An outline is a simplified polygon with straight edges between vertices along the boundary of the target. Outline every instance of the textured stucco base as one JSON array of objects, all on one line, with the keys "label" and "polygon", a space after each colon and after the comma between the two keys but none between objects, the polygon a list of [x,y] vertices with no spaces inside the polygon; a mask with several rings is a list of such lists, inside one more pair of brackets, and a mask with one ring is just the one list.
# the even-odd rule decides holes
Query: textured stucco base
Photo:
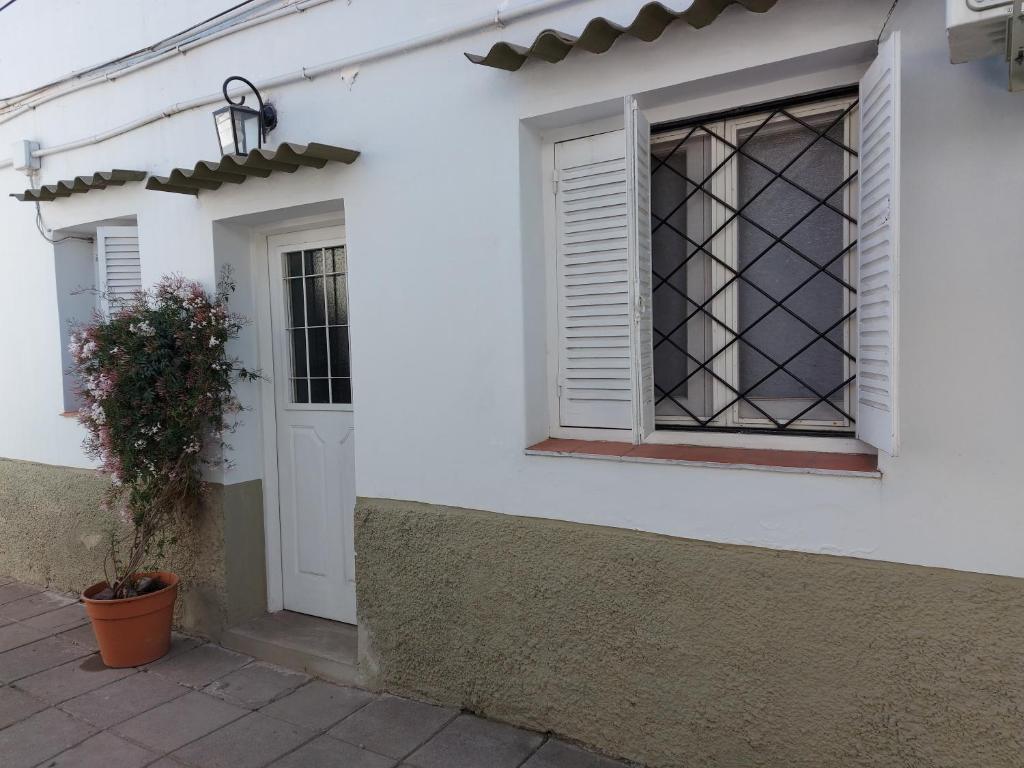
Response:
[{"label": "textured stucco base", "polygon": [[[102,510],[101,499],[108,481],[94,471],[0,459],[0,573],[62,591],[77,592],[103,578],[103,565],[111,525],[118,525],[113,516]],[[210,484],[196,515],[176,532],[177,540],[162,565],[180,575],[182,586],[174,620],[180,629],[216,639],[226,627],[266,611],[265,564],[261,486],[259,480],[230,486]]]},{"label": "textured stucco base", "polygon": [[800,767],[849,766],[1020,768],[1024,759],[1024,580],[853,559],[714,544],[601,527],[388,500],[360,499],[357,505],[356,534],[361,671],[370,686],[468,708],[491,717],[571,738],[613,754],[658,766]]}]

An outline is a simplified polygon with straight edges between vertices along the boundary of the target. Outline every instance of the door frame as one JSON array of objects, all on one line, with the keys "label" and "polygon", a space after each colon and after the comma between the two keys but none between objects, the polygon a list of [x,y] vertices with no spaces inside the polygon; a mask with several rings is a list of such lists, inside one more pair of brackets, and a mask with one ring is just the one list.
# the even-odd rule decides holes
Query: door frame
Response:
[{"label": "door frame", "polygon": [[281,516],[277,443],[278,437],[275,389],[277,373],[274,369],[273,332],[270,301],[271,295],[269,238],[273,236],[314,231],[335,227],[345,230],[344,214],[332,213],[293,219],[264,227],[254,227],[251,232],[250,256],[256,312],[256,326],[258,341],[259,366],[265,377],[261,382],[259,402],[262,439],[263,469],[262,487],[263,497],[267,602],[268,613],[284,610],[283,557],[281,534]]}]

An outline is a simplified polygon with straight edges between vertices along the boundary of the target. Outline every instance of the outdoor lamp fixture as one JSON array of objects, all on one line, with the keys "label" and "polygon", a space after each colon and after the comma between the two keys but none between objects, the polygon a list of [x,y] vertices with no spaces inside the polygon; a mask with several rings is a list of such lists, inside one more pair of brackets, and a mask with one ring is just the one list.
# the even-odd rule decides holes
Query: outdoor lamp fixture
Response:
[{"label": "outdoor lamp fixture", "polygon": [[[272,104],[265,104],[257,88],[248,80],[239,76],[231,76],[223,82],[223,93],[228,105],[217,110],[213,113],[219,143],[223,155],[245,155],[253,149],[260,148],[268,133],[277,126],[277,113]],[[234,81],[242,82],[252,90],[259,105],[259,110],[244,106],[246,96],[242,95],[235,101],[228,95],[228,85]]]}]

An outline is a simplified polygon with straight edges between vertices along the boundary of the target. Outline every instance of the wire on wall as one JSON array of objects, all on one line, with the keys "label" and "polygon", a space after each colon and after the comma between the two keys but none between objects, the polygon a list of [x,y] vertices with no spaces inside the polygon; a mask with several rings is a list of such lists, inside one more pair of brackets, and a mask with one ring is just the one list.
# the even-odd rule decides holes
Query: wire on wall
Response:
[{"label": "wire on wall", "polygon": [[[52,230],[45,226],[39,201],[37,200],[35,204],[36,213],[35,222],[40,235],[48,242],[52,244],[57,244],[69,240],[79,240],[87,242],[95,242],[92,237],[73,235],[69,235],[56,238],[52,236]],[[34,172],[29,177],[33,186],[37,186]]]}]

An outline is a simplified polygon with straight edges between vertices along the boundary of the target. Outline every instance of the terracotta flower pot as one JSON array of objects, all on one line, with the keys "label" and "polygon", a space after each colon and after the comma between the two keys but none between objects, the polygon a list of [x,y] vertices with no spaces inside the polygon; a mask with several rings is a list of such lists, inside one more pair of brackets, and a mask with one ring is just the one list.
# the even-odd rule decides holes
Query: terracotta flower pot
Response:
[{"label": "terracotta flower pot", "polygon": [[99,647],[102,660],[107,667],[122,668],[139,666],[156,660],[166,654],[170,646],[173,611],[178,589],[178,576],[168,572],[151,572],[136,575],[153,577],[168,586],[160,590],[136,597],[116,600],[95,600],[90,598],[109,586],[105,581],[91,586],[82,593],[82,600],[86,607]]}]

